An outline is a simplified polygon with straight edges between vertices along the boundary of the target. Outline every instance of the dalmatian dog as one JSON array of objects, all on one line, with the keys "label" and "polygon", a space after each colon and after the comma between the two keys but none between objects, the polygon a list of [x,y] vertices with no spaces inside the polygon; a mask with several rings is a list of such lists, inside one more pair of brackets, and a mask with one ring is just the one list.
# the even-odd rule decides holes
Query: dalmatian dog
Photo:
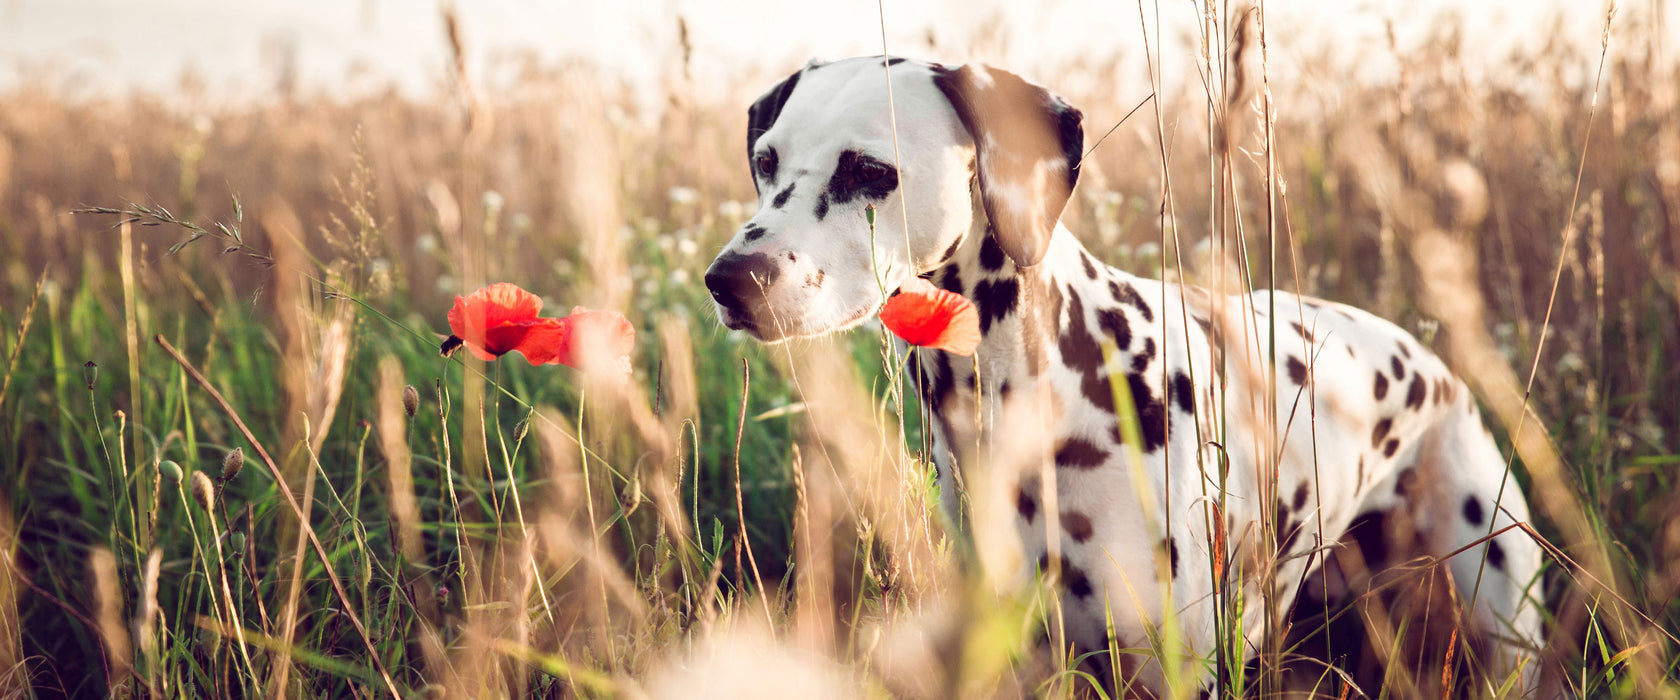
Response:
[{"label": "dalmatian dog", "polygon": [[[1148,647],[1170,611],[1189,659],[1215,658],[1220,608],[1239,611],[1245,651],[1251,658],[1269,634],[1266,600],[1285,612],[1340,538],[1355,533],[1373,569],[1403,541],[1416,554],[1446,558],[1470,632],[1486,637],[1501,670],[1521,667],[1530,683],[1540,641],[1539,548],[1517,529],[1478,544],[1489,532],[1528,519],[1527,507],[1463,382],[1407,332],[1353,307],[1281,292],[1215,296],[1199,288],[1141,278],[1099,263],[1058,220],[1077,182],[1083,146],[1082,113],[1048,91],[1003,70],[874,57],[811,63],[767,91],[750,109],[746,148],[760,204],[704,275],[722,324],[768,342],[833,333],[862,324],[883,306],[883,293],[918,275],[975,303],[983,335],[975,362],[939,351],[917,352],[925,405],[932,411],[932,455],[944,494],[955,494],[958,471],[986,467],[1004,495],[991,517],[1012,519],[1021,557],[1054,573],[1068,642],[1082,651]],[[1168,693],[1158,659],[1122,656],[1119,675],[1143,696]],[[1198,666],[1203,693],[1214,683],[1211,661]],[[868,204],[879,212],[873,230],[865,215]],[[1119,428],[1129,414],[1136,430]]]}]

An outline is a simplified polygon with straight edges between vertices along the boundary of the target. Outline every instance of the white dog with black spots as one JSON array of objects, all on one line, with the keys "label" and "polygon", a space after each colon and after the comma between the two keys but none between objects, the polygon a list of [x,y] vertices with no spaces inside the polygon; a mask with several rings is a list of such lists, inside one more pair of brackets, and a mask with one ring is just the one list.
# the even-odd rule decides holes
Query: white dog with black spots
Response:
[{"label": "white dog with black spots", "polygon": [[[989,512],[1013,518],[1022,560],[1057,573],[1067,639],[1080,650],[1147,647],[1170,602],[1179,621],[1185,654],[1212,659],[1218,644],[1216,610],[1241,591],[1246,655],[1253,656],[1268,634],[1265,599],[1286,612],[1327,546],[1354,531],[1374,571],[1398,552],[1443,557],[1513,522],[1528,520],[1528,510],[1465,385],[1413,337],[1388,321],[1348,306],[1276,291],[1216,297],[1198,288],[1137,277],[1096,261],[1058,220],[1077,182],[1084,140],[1080,112],[1049,92],[1003,70],[874,57],[810,64],[769,90],[749,111],[747,148],[760,208],[718,255],[705,277],[722,324],[768,342],[833,333],[863,323],[881,309],[882,293],[917,275],[975,302],[981,320],[978,393],[971,361],[933,350],[918,353],[925,403],[932,412],[932,457],[954,516],[956,470],[986,468],[1011,507]],[[1541,641],[1539,548],[1515,529],[1447,559],[1463,602],[1475,597],[1469,625],[1495,649],[1495,679],[1521,663],[1531,684]],[[1153,657],[1122,657],[1120,670],[1136,690],[1161,696],[1164,673]],[[1137,420],[1136,445],[1126,445],[1118,420],[1116,382],[1129,392]],[[1201,690],[1210,691],[1213,664],[1202,664]],[[871,203],[879,212],[873,232],[864,212]],[[1275,420],[1265,409],[1275,385]]]}]

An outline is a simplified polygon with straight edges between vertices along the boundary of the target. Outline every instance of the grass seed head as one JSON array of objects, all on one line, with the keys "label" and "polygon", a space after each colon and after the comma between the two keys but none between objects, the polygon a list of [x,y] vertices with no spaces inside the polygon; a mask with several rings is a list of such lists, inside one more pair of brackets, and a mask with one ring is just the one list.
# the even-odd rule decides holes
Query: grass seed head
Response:
[{"label": "grass seed head", "polygon": [[201,507],[207,511],[213,511],[215,498],[214,485],[209,477],[202,471],[195,471],[191,478],[191,489],[193,498],[198,502]]},{"label": "grass seed head", "polygon": [[159,465],[158,471],[170,485],[178,484],[184,475],[179,464],[172,460],[165,460]]},{"label": "grass seed head", "polygon": [[242,447],[236,447],[227,453],[223,460],[221,478],[222,481],[230,481],[236,477],[242,468],[244,463],[244,455]]},{"label": "grass seed head", "polygon": [[405,385],[402,391],[401,399],[403,408],[407,416],[411,418],[415,416],[419,406],[419,395],[417,389],[412,385]]}]

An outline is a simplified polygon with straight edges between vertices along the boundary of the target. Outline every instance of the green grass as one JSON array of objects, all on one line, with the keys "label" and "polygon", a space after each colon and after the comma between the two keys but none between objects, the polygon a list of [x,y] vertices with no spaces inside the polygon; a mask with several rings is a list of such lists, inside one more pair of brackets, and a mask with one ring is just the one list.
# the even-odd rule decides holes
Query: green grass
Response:
[{"label": "green grass", "polygon": [[[525,76],[504,101],[487,96],[482,132],[460,124],[457,103],[380,98],[227,108],[195,118],[151,97],[75,103],[33,88],[0,99],[0,497],[0,695],[241,697],[274,692],[305,697],[484,695],[615,696],[678,694],[750,653],[745,682],[794,685],[842,667],[847,682],[877,696],[1067,695],[1087,670],[1041,653],[1057,613],[1041,587],[1000,595],[972,570],[974,552],[944,537],[928,467],[916,458],[922,431],[876,330],[767,348],[718,328],[699,280],[708,258],[750,212],[750,187],[739,164],[740,107],[768,80],[746,79],[735,94],[677,93],[655,121],[565,110],[588,103],[644,118],[583,68]],[[1680,142],[1674,96],[1635,100],[1628,91],[1672,82],[1674,66],[1613,62],[1604,104],[1617,110],[1581,154],[1592,86],[1566,78],[1584,59],[1550,51],[1509,58],[1511,74],[1543,76],[1543,96],[1526,95],[1500,76],[1466,84],[1451,78],[1455,53],[1428,47],[1396,53],[1408,87],[1360,84],[1351,67],[1324,66],[1320,85],[1276,85],[1291,267],[1275,272],[1304,291],[1379,310],[1441,349],[1478,334],[1525,381],[1541,332],[1550,333],[1527,404],[1561,461],[1561,488],[1580,515],[1535,524],[1560,550],[1545,574],[1557,656],[1582,697],[1673,696],[1680,668],[1670,636],[1680,629],[1680,483],[1680,277],[1672,235],[1680,194],[1655,154]],[[501,279],[539,292],[554,312],[621,298],[638,331],[634,381],[622,392],[567,369],[439,356],[450,297]],[[1156,229],[1157,133],[1127,127],[1092,154],[1066,218],[1098,255],[1131,271],[1207,280],[1212,272]],[[1264,214],[1220,210],[1220,197],[1263,202],[1263,188],[1235,182],[1197,196],[1221,154],[1187,127],[1170,153],[1181,236],[1217,233],[1264,245]],[[1413,246],[1433,210],[1476,258],[1473,285],[1487,301],[1485,328],[1435,327]],[[1473,166],[1487,184],[1485,217],[1455,220],[1434,168],[1457,158]],[[608,162],[618,175],[609,202],[578,202],[575,174]],[[114,229],[118,216],[70,213],[131,200],[175,212]],[[619,139],[599,153],[555,133],[556,113]],[[1127,113],[1134,96],[1068,95],[1095,123]],[[1165,115],[1191,121],[1207,111],[1198,87],[1159,100]],[[324,558],[305,542],[281,481],[306,509]],[[208,237],[167,255],[191,229],[139,225],[178,216]],[[1225,688],[1273,688],[1277,679],[1227,670]],[[154,337],[175,348],[229,403],[229,412]],[[1549,329],[1541,328],[1558,262],[1564,271]],[[1601,589],[1563,557],[1618,580]],[[207,477],[215,507],[201,508],[190,489]],[[1529,444],[1515,462],[1526,487],[1536,454]],[[222,480],[223,458],[242,449],[244,469]],[[421,397],[413,417],[399,406],[405,384]],[[1392,166],[1400,193],[1382,190],[1382,168]],[[1315,692],[1337,698],[1338,680],[1323,676]],[[1578,172],[1584,195],[1572,215],[1567,205]],[[1396,660],[1384,672],[1412,674],[1411,661]],[[1511,434],[1488,416],[1508,455]]]}]

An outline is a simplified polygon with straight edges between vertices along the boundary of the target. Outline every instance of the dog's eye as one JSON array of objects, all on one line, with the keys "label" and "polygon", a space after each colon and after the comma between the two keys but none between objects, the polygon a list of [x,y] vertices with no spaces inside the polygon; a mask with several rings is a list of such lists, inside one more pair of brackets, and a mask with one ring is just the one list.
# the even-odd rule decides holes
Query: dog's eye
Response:
[{"label": "dog's eye", "polygon": [[866,162],[859,165],[855,173],[856,181],[860,184],[868,184],[879,180],[888,174],[888,167],[875,163]]},{"label": "dog's eye", "polygon": [[755,159],[755,166],[758,173],[766,177],[770,177],[774,175],[777,163],[776,157],[773,151],[768,153],[758,155]]}]

